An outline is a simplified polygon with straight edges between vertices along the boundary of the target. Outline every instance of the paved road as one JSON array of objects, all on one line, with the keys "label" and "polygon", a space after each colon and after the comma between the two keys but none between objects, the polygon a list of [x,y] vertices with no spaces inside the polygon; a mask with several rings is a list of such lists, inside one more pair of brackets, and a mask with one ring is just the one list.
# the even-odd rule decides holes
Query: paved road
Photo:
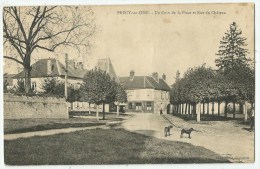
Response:
[{"label": "paved road", "polygon": [[[177,117],[169,115],[163,115],[147,113],[136,113],[133,117],[125,121],[122,125],[126,130],[139,133],[146,135],[168,140],[185,142],[190,143],[196,146],[202,146],[223,156],[228,158],[231,162],[253,162],[254,158],[254,133],[249,132],[243,129],[243,126],[235,125],[229,122],[211,122],[207,124],[203,124],[189,123]],[[192,127],[202,132],[192,132],[192,139],[185,137],[180,139],[180,134],[181,128],[190,128]],[[172,135],[168,137],[164,137],[164,127],[170,125],[172,122],[175,126],[171,131]]]}]

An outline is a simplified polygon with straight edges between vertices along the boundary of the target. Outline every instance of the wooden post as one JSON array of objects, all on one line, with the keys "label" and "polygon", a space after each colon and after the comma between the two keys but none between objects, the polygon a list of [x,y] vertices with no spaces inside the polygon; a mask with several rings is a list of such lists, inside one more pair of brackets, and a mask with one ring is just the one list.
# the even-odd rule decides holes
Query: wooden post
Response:
[{"label": "wooden post", "polygon": [[200,102],[196,105],[198,105],[196,109],[197,118],[196,119],[197,122],[200,122],[200,115],[201,103]]}]

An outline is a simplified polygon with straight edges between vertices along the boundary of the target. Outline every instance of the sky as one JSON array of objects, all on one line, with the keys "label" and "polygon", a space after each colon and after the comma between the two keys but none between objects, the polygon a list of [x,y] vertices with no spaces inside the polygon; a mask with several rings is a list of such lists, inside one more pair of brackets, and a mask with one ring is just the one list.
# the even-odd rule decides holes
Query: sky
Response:
[{"label": "sky", "polygon": [[[153,72],[158,72],[160,77],[165,72],[168,84],[174,83],[176,73],[179,69],[181,75],[190,67],[198,66],[204,63],[209,66],[215,69],[215,62],[216,56],[219,46],[219,42],[229,27],[232,22],[236,22],[241,30],[243,31],[242,35],[247,38],[248,49],[250,53],[247,57],[254,58],[254,6],[251,4],[208,4],[200,5],[196,4],[190,5],[177,4],[173,5],[136,5],[114,6],[92,6],[95,17],[95,22],[98,27],[98,31],[93,39],[93,46],[90,52],[80,57],[75,52],[69,51],[69,57],[78,60],[84,60],[85,67],[89,69],[93,68],[97,60],[101,58],[110,58],[118,76],[129,76],[130,70],[134,70],[136,75],[149,75]],[[34,55],[32,62],[35,62],[37,59],[49,57],[56,57],[63,61],[64,53],[59,51],[66,51],[66,49],[61,49],[53,53],[40,51]],[[5,72],[15,71],[16,64],[6,62]],[[139,11],[146,11],[146,14],[140,14]]]}]

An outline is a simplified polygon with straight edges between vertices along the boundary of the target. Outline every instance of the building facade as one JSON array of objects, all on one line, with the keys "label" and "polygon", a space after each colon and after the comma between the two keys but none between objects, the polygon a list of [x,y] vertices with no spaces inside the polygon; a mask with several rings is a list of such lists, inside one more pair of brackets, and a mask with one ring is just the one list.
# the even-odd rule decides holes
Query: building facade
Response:
[{"label": "building facade", "polygon": [[126,110],[128,111],[135,112],[141,112],[160,113],[160,109],[161,110],[165,113],[167,112],[167,107],[170,103],[170,98],[169,91],[170,93],[170,88],[166,82],[166,77],[165,73],[161,78],[158,77],[158,73],[153,73],[152,76],[135,76],[135,75],[134,71],[131,71],[129,77],[121,77],[119,78],[120,82],[124,85],[125,89],[126,89],[128,102],[126,106]]}]

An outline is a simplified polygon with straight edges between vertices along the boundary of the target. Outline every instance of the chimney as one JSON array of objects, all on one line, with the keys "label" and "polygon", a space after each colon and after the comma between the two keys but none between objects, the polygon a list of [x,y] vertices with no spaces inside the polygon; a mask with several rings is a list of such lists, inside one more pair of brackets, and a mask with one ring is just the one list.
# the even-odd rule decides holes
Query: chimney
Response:
[{"label": "chimney", "polygon": [[135,74],[134,70],[131,70],[130,73],[130,79],[133,79]]},{"label": "chimney", "polygon": [[165,73],[163,73],[162,78],[165,82],[166,81],[166,77]]},{"label": "chimney", "polygon": [[154,72],[153,71],[152,76],[155,80],[157,82],[159,82],[158,73],[156,72]]},{"label": "chimney", "polygon": [[52,72],[52,65],[50,57],[47,61],[47,75],[50,75]]}]

